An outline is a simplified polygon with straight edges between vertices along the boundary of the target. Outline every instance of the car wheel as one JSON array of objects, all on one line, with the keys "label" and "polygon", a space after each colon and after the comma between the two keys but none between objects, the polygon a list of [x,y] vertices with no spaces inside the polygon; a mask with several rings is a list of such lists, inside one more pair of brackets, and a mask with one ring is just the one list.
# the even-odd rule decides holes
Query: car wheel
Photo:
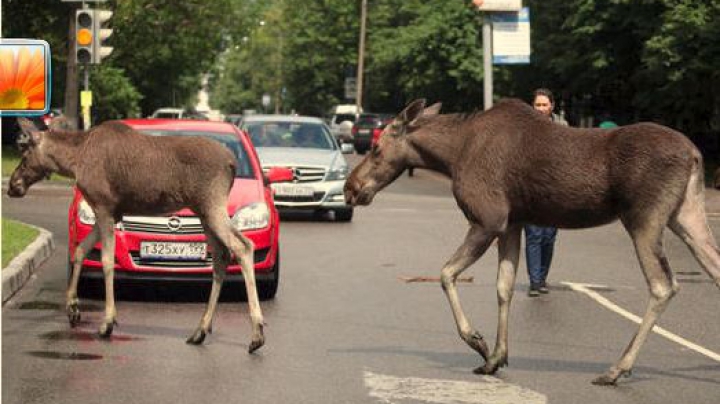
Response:
[{"label": "car wheel", "polygon": [[260,300],[272,300],[276,295],[278,288],[279,284],[280,270],[280,259],[279,246],[278,251],[276,257],[275,264],[272,269],[272,275],[271,279],[259,281],[257,283],[258,295]]},{"label": "car wheel", "polygon": [[337,221],[344,222],[349,222],[352,220],[354,212],[354,208],[349,208],[351,209],[347,209],[337,210],[335,212],[335,217]]}]

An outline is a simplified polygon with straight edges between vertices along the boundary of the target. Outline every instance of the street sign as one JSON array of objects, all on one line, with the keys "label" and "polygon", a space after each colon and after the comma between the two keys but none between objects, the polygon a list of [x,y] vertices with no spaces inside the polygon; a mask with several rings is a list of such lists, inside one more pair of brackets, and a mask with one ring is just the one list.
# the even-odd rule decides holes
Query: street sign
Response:
[{"label": "street sign", "polygon": [[500,12],[492,13],[490,17],[492,21],[493,64],[526,64],[530,63],[530,55],[531,51],[530,42],[530,32],[529,9],[526,7],[517,12]]},{"label": "street sign", "polygon": [[344,87],[345,91],[345,98],[348,99],[356,99],[357,95],[357,81],[356,77],[346,77],[345,79],[345,83]]},{"label": "street sign", "polygon": [[477,6],[479,11],[519,11],[522,7],[522,0],[473,0],[473,4]]}]

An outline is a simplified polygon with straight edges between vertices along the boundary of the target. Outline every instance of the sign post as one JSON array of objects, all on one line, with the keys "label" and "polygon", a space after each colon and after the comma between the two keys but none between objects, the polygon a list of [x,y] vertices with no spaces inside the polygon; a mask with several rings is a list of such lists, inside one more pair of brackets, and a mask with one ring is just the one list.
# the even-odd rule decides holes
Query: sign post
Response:
[{"label": "sign post", "polygon": [[[503,12],[503,14],[511,14],[516,13],[522,9],[522,0],[473,0],[473,3],[480,11],[487,12],[483,19],[482,37],[483,45],[483,51],[484,109],[486,110],[492,107],[493,103],[493,72],[492,70],[494,46],[498,45],[494,43],[495,35],[493,34],[494,22],[494,15],[498,12]],[[528,21],[528,61],[523,63],[529,63],[529,18]],[[518,64],[524,62],[514,62]]]}]

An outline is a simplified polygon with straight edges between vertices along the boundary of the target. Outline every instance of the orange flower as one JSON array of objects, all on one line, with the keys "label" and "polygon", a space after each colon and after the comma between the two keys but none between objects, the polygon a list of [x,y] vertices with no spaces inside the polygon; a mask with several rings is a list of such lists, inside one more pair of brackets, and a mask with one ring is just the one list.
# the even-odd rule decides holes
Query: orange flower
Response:
[{"label": "orange flower", "polygon": [[45,110],[45,62],[42,49],[32,51],[26,46],[21,46],[16,53],[13,49],[0,49],[0,110]]}]

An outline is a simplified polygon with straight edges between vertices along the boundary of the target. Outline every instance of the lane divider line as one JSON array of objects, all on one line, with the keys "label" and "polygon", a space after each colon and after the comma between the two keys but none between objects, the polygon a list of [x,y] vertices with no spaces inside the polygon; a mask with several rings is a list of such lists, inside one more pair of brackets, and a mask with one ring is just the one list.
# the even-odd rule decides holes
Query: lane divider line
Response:
[{"label": "lane divider line", "polygon": [[[573,290],[585,294],[606,308],[620,315],[625,318],[638,324],[642,323],[642,318],[637,316],[615,304],[598,293],[590,289],[592,287],[599,287],[599,285],[593,285],[581,283],[565,282],[560,282]],[[720,354],[687,340],[655,324],[653,330],[654,332],[674,342],[716,361],[720,363]]]}]

